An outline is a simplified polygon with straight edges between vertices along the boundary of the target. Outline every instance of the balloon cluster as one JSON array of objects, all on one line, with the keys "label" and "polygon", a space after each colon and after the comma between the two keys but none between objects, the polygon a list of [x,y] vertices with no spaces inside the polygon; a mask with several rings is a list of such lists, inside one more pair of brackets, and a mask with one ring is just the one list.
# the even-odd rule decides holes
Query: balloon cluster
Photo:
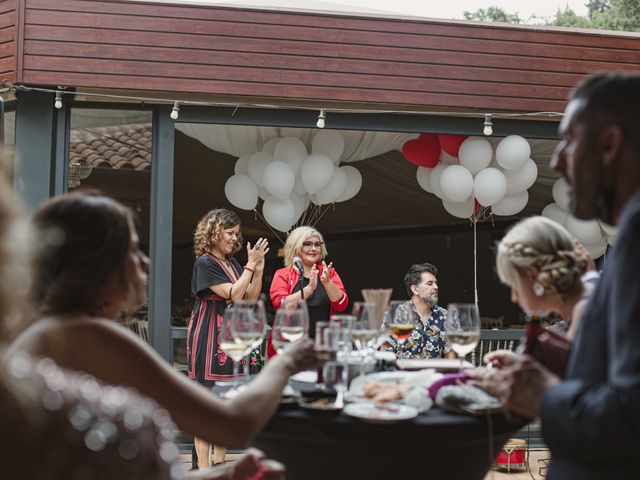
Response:
[{"label": "balloon cluster", "polygon": [[530,158],[531,148],[527,140],[520,136],[512,135],[504,138],[498,144],[494,154],[493,147],[489,141],[480,137],[468,137],[461,135],[447,135],[421,134],[419,138],[407,141],[403,147],[403,154],[407,160],[418,165],[417,176],[418,184],[426,191],[434,194],[442,199],[445,210],[452,215],[459,218],[470,218],[482,208],[490,209],[492,214],[506,216],[516,214],[526,207],[529,198],[527,190],[535,183],[538,172],[535,162]]},{"label": "balloon cluster", "polygon": [[263,200],[262,213],[266,222],[276,230],[287,232],[301,219],[311,203],[319,206],[349,200],[359,192],[362,185],[362,177],[358,170],[351,166],[339,166],[340,158],[343,154],[345,143],[341,133],[334,130],[321,130],[314,136],[311,146],[311,155],[304,143],[297,137],[274,137],[265,142],[261,151],[242,156],[237,161],[234,168],[235,174],[229,178],[225,184],[225,194],[230,203],[240,209],[251,210],[255,209],[259,199]]},{"label": "balloon cluster", "polygon": [[578,219],[569,213],[569,186],[564,178],[560,178],[555,183],[552,190],[554,202],[546,206],[542,211],[541,215],[553,220],[567,228],[574,236],[582,242],[584,246],[590,253],[593,258],[598,258],[605,253],[608,245],[614,245],[617,234],[617,228],[607,224],[598,220],[591,220],[585,221]]}]

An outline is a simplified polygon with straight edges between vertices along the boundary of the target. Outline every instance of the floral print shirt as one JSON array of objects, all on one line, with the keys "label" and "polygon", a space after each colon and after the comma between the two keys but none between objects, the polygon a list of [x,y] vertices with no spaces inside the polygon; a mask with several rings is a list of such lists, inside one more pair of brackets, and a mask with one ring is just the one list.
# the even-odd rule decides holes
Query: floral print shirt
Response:
[{"label": "floral print shirt", "polygon": [[441,358],[451,350],[445,334],[445,323],[447,316],[447,311],[443,308],[437,305],[432,307],[430,316],[424,324],[415,308],[415,306],[410,299],[406,304],[406,308],[410,308],[415,317],[416,325],[410,336],[402,345],[398,345],[396,340],[391,337],[385,350],[394,352],[398,358],[408,359]]}]

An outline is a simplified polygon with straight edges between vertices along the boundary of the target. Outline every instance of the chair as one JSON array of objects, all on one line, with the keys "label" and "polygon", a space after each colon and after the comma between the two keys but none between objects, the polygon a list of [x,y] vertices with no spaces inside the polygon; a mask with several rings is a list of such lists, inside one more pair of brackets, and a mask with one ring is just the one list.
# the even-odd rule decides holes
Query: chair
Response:
[{"label": "chair", "polygon": [[524,330],[520,329],[492,330],[484,329],[481,332],[480,342],[477,347],[471,352],[467,358],[470,362],[476,366],[481,366],[483,358],[487,353],[498,350],[514,350],[518,347],[520,340],[524,335]]},{"label": "chair", "polygon": [[150,342],[149,341],[149,336],[148,332],[149,332],[148,320],[134,319],[127,325],[140,339],[146,343]]}]

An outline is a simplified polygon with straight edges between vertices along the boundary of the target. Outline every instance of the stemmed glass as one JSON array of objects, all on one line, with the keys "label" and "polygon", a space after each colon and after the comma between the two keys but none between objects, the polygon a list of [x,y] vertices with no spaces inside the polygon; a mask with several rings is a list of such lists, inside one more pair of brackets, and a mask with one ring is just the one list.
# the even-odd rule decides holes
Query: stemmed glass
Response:
[{"label": "stemmed glass", "polygon": [[282,353],[287,343],[292,343],[307,335],[309,326],[309,317],[305,300],[295,300],[293,301],[284,301],[276,313],[272,330],[272,343],[278,354]]},{"label": "stemmed glass", "polygon": [[475,349],[480,339],[480,318],[478,309],[475,304],[453,303],[447,306],[448,313],[445,325],[445,332],[449,343],[460,360],[460,370],[463,366],[464,358]]},{"label": "stemmed glass", "polygon": [[390,330],[393,337],[399,346],[401,346],[411,334],[415,326],[416,319],[412,308],[408,301],[390,301],[385,317],[385,322]]},{"label": "stemmed glass", "polygon": [[264,304],[263,300],[241,300],[234,303],[235,315],[231,316],[230,322],[232,335],[235,342],[246,347],[244,354],[247,356],[245,362],[245,378],[249,380],[250,374],[250,357],[253,350],[261,345],[266,332],[266,316]]},{"label": "stemmed glass", "polygon": [[355,321],[352,330],[352,338],[356,349],[360,354],[361,358],[360,367],[360,376],[364,375],[364,366],[366,359],[372,351],[372,347],[378,335],[379,330],[375,324],[376,320],[372,314],[375,308],[375,304],[371,302],[355,302],[352,311]]},{"label": "stemmed glass", "polygon": [[221,324],[218,333],[218,342],[220,349],[228,355],[232,359],[233,365],[233,376],[232,387],[236,387],[239,382],[239,366],[248,345],[236,341],[233,334],[231,326],[233,320],[237,313],[234,307],[230,307],[225,310]]}]

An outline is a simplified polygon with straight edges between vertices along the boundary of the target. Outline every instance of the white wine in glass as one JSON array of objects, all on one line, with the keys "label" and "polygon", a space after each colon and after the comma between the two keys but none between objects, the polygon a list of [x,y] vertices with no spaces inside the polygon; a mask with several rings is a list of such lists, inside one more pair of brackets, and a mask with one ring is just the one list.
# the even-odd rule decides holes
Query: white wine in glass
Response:
[{"label": "white wine in glass", "polygon": [[474,304],[453,303],[448,305],[447,319],[445,325],[445,330],[447,337],[452,349],[460,359],[460,369],[463,365],[464,358],[475,349],[479,342],[480,338],[480,318],[477,306]]},{"label": "white wine in glass", "polygon": [[308,312],[305,301],[297,301],[295,302],[283,302],[280,309],[278,309],[275,315],[272,332],[272,343],[278,354],[282,354],[286,344],[294,342],[302,338],[307,335],[309,325]]}]

